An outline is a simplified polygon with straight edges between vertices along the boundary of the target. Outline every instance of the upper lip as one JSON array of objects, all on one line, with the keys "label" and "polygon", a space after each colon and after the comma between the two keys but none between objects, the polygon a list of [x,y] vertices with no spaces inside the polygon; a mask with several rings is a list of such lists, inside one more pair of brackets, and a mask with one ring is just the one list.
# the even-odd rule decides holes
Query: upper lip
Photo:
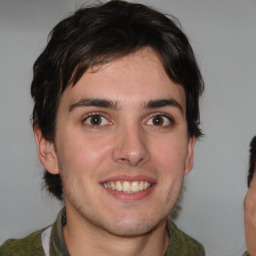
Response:
[{"label": "upper lip", "polygon": [[134,176],[128,175],[116,175],[114,176],[109,177],[105,179],[103,179],[99,182],[102,183],[107,183],[113,181],[126,181],[130,182],[137,181],[146,181],[152,184],[155,184],[156,182],[157,181],[153,178],[146,175],[138,175]]}]

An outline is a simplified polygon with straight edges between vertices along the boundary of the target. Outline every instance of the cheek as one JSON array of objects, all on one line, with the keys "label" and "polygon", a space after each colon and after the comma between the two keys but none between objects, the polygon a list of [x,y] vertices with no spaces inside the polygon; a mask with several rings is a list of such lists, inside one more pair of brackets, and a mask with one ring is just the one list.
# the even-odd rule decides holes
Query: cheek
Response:
[{"label": "cheek", "polygon": [[105,145],[94,140],[90,140],[89,138],[84,138],[80,137],[76,138],[72,137],[74,138],[64,140],[66,142],[62,144],[60,150],[61,154],[59,158],[62,163],[62,166],[66,166],[64,168],[74,172],[86,172],[86,173],[95,171],[100,165],[104,163],[104,162],[107,157],[109,149],[107,148],[110,146]]},{"label": "cheek", "polygon": [[152,150],[154,153],[154,158],[157,159],[158,163],[162,166],[163,166],[165,170],[173,172],[182,170],[183,172],[184,168],[187,154],[187,149],[188,145],[186,140],[183,139],[177,140],[177,138],[169,138],[171,139],[166,139],[161,141],[161,142],[156,143]]}]

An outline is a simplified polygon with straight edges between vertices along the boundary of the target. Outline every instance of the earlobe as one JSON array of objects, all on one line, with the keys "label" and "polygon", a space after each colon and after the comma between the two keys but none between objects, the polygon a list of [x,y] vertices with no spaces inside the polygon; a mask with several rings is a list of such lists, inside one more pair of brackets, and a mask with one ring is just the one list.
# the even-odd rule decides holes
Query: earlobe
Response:
[{"label": "earlobe", "polygon": [[34,129],[34,134],[37,146],[39,159],[41,163],[47,171],[51,173],[52,174],[59,174],[57,156],[55,150],[53,142],[46,140],[43,136],[41,130],[39,126],[35,126]]},{"label": "earlobe", "polygon": [[196,140],[196,138],[194,137],[190,137],[192,138],[189,138],[188,146],[187,159],[186,157],[185,168],[185,174],[187,174],[192,170],[193,166],[193,157],[194,147]]}]

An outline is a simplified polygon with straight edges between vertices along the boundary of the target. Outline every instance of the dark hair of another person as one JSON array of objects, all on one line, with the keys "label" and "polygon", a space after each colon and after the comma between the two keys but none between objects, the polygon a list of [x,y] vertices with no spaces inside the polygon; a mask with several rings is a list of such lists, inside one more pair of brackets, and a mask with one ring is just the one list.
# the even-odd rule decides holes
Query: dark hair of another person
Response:
[{"label": "dark hair of another person", "polygon": [[[75,86],[83,74],[90,68],[96,65],[102,65],[146,47],[152,48],[159,57],[167,74],[171,80],[184,88],[186,99],[186,114],[189,136],[198,137],[202,135],[200,128],[199,103],[199,98],[204,88],[204,84],[192,49],[186,36],[173,21],[161,13],[143,5],[114,0],[97,6],[81,8],[69,17],[57,24],[50,34],[48,44],[34,64],[34,74],[31,89],[31,94],[34,100],[34,107],[31,119],[34,127],[39,126],[45,139],[54,142],[55,134],[56,117],[60,99],[65,89],[69,86]],[[51,174],[46,171],[44,175],[45,187],[59,199],[62,199],[62,186],[60,176]]]},{"label": "dark hair of another person", "polygon": [[249,153],[250,151],[249,166],[248,177],[247,181],[248,187],[249,187],[255,171],[256,165],[256,137],[255,135],[251,141],[250,146],[250,148]]}]

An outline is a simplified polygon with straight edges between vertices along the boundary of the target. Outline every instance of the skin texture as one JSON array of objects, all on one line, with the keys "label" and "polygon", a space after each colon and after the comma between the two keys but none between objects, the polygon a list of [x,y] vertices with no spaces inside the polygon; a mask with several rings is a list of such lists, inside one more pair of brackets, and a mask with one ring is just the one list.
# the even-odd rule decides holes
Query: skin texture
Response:
[{"label": "skin texture", "polygon": [[256,176],[254,173],[251,183],[244,201],[244,217],[245,233],[247,250],[251,256],[255,256],[256,254],[256,242],[255,244],[256,238]]},{"label": "skin texture", "polygon": [[[105,65],[88,70],[74,87],[69,86],[63,93],[57,115],[55,146],[43,138],[39,128],[35,128],[35,135],[38,147],[39,157],[44,167],[52,174],[60,173],[63,182],[67,215],[67,223],[64,229],[64,236],[69,251],[71,255],[100,255],[163,255],[168,245],[168,235],[165,228],[168,214],[175,204],[181,190],[184,176],[193,168],[193,149],[196,138],[188,138],[186,115],[186,103],[184,89],[179,85],[172,82],[166,74],[156,54],[148,47],[135,53],[125,56]],[[103,186],[103,181],[142,181],[149,181],[153,186],[141,193],[117,193]]]}]

